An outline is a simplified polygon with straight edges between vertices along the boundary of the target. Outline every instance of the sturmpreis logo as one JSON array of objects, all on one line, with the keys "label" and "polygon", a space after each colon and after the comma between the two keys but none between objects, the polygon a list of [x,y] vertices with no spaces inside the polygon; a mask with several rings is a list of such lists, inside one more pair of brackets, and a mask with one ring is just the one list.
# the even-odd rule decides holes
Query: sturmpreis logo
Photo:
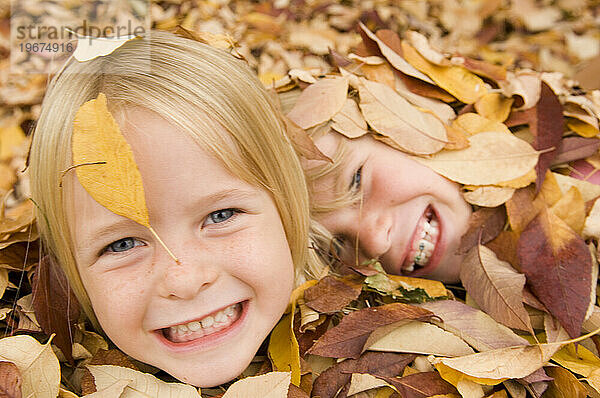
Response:
[{"label": "sturmpreis logo", "polygon": [[94,54],[94,45],[99,47],[108,40],[117,40],[146,34],[150,29],[150,0],[82,0],[78,1],[60,0],[11,0],[11,39],[10,43],[11,73],[55,73],[73,53],[82,38],[86,38],[87,53]]}]

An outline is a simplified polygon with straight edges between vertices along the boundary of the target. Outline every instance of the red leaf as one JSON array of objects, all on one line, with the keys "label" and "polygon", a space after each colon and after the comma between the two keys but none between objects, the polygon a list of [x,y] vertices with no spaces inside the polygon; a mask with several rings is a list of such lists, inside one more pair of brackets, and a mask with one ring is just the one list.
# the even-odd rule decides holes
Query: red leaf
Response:
[{"label": "red leaf", "polygon": [[536,216],[522,232],[518,244],[517,253],[522,272],[526,275],[528,284],[535,295],[558,320],[572,338],[579,337],[581,330],[581,326],[590,303],[592,292],[592,258],[585,241],[559,218],[543,208],[541,212]]},{"label": "red leaf", "polygon": [[34,277],[32,289],[33,291],[33,305],[35,314],[38,321],[44,332],[48,334],[56,333],[56,335],[53,341],[61,350],[69,362],[73,363],[72,352],[72,334],[74,326],[80,314],[80,309],[79,304],[63,272],[50,258],[50,256],[45,256],[40,262]]},{"label": "red leaf", "polygon": [[437,372],[420,372],[400,378],[381,378],[395,387],[403,398],[424,398],[437,395],[454,394],[459,394],[455,387],[441,378]]},{"label": "red leaf", "polygon": [[310,354],[336,358],[352,358],[356,359],[362,352],[365,344],[369,336],[376,328],[394,323],[403,320],[424,320],[432,317],[433,313],[422,308],[402,303],[393,303],[372,308],[365,308],[351,313],[343,318],[337,326],[327,331],[311,348],[308,352]]},{"label": "red leaf", "polygon": [[485,244],[496,238],[503,229],[506,222],[506,212],[502,206],[494,208],[482,208],[474,212],[471,216],[469,222],[469,227],[466,233],[462,236],[459,248],[457,249],[457,253],[462,254],[467,252],[479,243]]},{"label": "red leaf", "polygon": [[315,379],[311,395],[314,397],[318,396],[322,398],[334,397],[340,391],[337,397],[346,397],[351,379],[352,373],[367,373],[379,377],[393,377],[401,373],[407,365],[413,361],[416,355],[412,354],[404,354],[377,352],[367,352],[358,359],[351,359],[343,361],[334,365],[323,372]]},{"label": "red leaf", "polygon": [[22,398],[22,392],[21,388],[22,382],[22,377],[17,367],[14,363],[6,361],[2,361],[0,364],[0,398]]},{"label": "red leaf", "polygon": [[567,137],[562,140],[558,147],[556,158],[553,160],[552,165],[570,162],[588,157],[596,153],[600,147],[600,140],[596,138],[572,137]]},{"label": "red leaf", "polygon": [[362,283],[364,278],[338,278],[331,276],[326,276],[315,285],[306,290],[304,294],[305,304],[314,310],[321,313],[331,313],[339,311],[359,296],[362,290]]}]

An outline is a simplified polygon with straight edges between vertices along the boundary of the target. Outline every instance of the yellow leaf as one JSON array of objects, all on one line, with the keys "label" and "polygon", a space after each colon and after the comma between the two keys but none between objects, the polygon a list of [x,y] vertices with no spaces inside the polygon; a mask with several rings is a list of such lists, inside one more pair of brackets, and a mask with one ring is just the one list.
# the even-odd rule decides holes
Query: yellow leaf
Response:
[{"label": "yellow leaf", "polygon": [[201,398],[200,392],[193,386],[181,383],[168,383],[161,380],[150,374],[123,367],[111,365],[86,365],[93,377],[97,392],[111,387],[120,387],[122,381],[128,381],[120,398],[131,398],[143,396],[188,398]]},{"label": "yellow leaf", "polygon": [[306,289],[317,284],[319,280],[309,280],[292,291],[290,303],[286,312],[290,312],[282,318],[271,332],[268,349],[268,354],[275,370],[291,372],[291,380],[294,385],[299,386],[301,377],[299,347],[293,329],[295,311],[298,300],[302,297]]},{"label": "yellow leaf", "polygon": [[554,173],[548,170],[545,175],[544,181],[541,187],[538,195],[542,198],[546,205],[550,207],[554,205],[563,195]]},{"label": "yellow leaf", "polygon": [[446,297],[448,294],[446,289],[442,282],[427,279],[410,277],[404,276],[387,274],[387,277],[396,282],[400,282],[404,284],[408,284],[411,288],[420,288],[424,290],[431,298],[435,298]]},{"label": "yellow leaf", "polygon": [[587,398],[587,391],[584,385],[572,374],[568,370],[558,367],[549,367],[546,371],[548,375],[554,379],[549,383],[548,388],[544,394],[545,398]]},{"label": "yellow leaf", "polygon": [[142,178],[134,158],[131,148],[121,133],[117,123],[108,110],[105,94],[99,93],[98,98],[89,101],[82,105],[75,116],[72,139],[73,159],[74,166],[83,165],[75,168],[80,183],[97,202],[114,213],[128,218],[146,227],[150,227],[149,218],[145,200]]},{"label": "yellow leaf", "polygon": [[599,130],[593,126],[582,121],[577,119],[571,118],[566,118],[566,125],[572,130],[578,134],[583,137],[590,138],[597,136],[599,132]]},{"label": "yellow leaf", "polygon": [[101,92],[97,98],[84,103],[77,112],[73,123],[72,150],[73,161],[78,179],[81,184],[94,200],[114,213],[130,219],[148,228],[176,262],[177,260],[160,239],[150,225],[148,211],[146,205],[141,175],[134,158],[131,148],[121,133],[117,123],[108,110],[106,96]]},{"label": "yellow leaf", "polygon": [[477,100],[487,93],[484,81],[480,78],[463,67],[455,65],[447,66],[442,66],[432,63],[419,54],[417,50],[406,41],[402,41],[402,47],[404,58],[413,66],[428,76],[439,86],[454,96],[462,102],[469,104],[475,103]]},{"label": "yellow leaf", "polygon": [[504,122],[510,113],[514,98],[508,98],[499,93],[488,93],[478,100],[474,105],[477,113],[486,118],[498,122]]},{"label": "yellow leaf", "polygon": [[43,345],[30,336],[24,335],[19,335],[0,339],[0,360],[12,362],[16,365],[23,379],[21,388],[23,397],[50,398],[55,398],[59,394],[60,374],[60,367],[59,362],[50,345],[50,341]]},{"label": "yellow leaf", "polygon": [[470,147],[454,151],[443,150],[428,158],[411,157],[415,160],[429,167],[438,173],[449,179],[463,184],[476,185],[493,185],[523,176],[533,169],[538,159],[538,153],[526,142],[512,135],[501,132],[483,132],[469,137]]},{"label": "yellow leaf", "polygon": [[491,131],[505,132],[511,134],[511,133],[507,126],[500,122],[492,120],[475,113],[470,112],[458,116],[453,122],[451,126],[463,132],[467,135],[470,136],[480,133],[480,132]]},{"label": "yellow leaf", "polygon": [[441,362],[434,365],[440,374],[441,377],[456,387],[461,380],[467,380],[483,385],[497,385],[508,379],[507,378],[501,379],[495,379],[481,378],[470,376],[453,369]]},{"label": "yellow leaf", "polygon": [[536,174],[535,169],[531,169],[528,173],[520,177],[511,180],[499,182],[496,185],[500,187],[511,188],[516,189],[520,188],[525,187],[532,183],[536,180]]},{"label": "yellow leaf", "polygon": [[275,370],[285,372],[291,372],[292,382],[294,385],[299,386],[301,377],[300,366],[299,346],[293,331],[293,314],[287,314],[280,320],[271,333],[269,341],[268,354]]},{"label": "yellow leaf", "polygon": [[228,388],[222,398],[278,398],[287,397],[291,376],[289,372],[270,372],[263,375],[245,378],[236,382]]},{"label": "yellow leaf", "polygon": [[569,344],[552,356],[552,360],[573,372],[588,378],[594,371],[600,370],[600,358],[599,358],[581,344],[576,346],[573,344]]},{"label": "yellow leaf", "polygon": [[585,203],[579,191],[576,187],[571,187],[567,193],[549,209],[560,218],[576,232],[581,235],[585,223],[586,213]]},{"label": "yellow leaf", "polygon": [[14,148],[20,146],[26,138],[24,133],[20,126],[16,125],[12,125],[7,127],[0,127],[0,160],[6,160],[12,158]]}]

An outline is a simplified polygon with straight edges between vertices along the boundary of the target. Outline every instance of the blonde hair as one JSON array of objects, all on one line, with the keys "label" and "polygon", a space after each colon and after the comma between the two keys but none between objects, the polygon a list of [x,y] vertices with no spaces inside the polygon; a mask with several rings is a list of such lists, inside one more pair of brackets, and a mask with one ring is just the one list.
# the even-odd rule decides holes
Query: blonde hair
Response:
[{"label": "blonde hair", "polygon": [[[264,188],[272,195],[284,228],[295,267],[297,282],[303,280],[304,276],[319,273],[320,265],[316,256],[308,252],[310,220],[307,187],[300,163],[286,135],[279,111],[260,82],[246,63],[219,49],[166,32],[152,31],[149,35],[129,41],[109,55],[84,62],[71,59],[51,83],[46,94],[32,143],[30,165],[32,198],[38,206],[37,219],[41,238],[47,252],[60,264],[83,308],[95,326],[99,326],[77,270],[68,222],[69,192],[59,187],[62,171],[72,165],[70,145],[74,115],[82,104],[104,93],[113,114],[127,106],[138,106],[154,112],[191,135],[200,147],[220,160],[229,172],[246,182]],[[224,138],[210,126],[217,122],[230,134]]]}]

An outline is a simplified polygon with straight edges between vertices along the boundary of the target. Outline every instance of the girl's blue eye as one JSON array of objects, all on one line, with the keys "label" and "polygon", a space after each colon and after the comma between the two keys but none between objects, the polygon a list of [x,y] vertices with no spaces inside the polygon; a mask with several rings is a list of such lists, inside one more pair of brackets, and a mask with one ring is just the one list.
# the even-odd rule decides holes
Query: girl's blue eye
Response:
[{"label": "girl's blue eye", "polygon": [[352,177],[352,182],[351,180],[350,189],[352,191],[357,191],[360,187],[361,186],[362,172],[363,166],[361,165],[357,170]]},{"label": "girl's blue eye", "polygon": [[124,238],[116,241],[108,245],[105,249],[105,251],[110,252],[114,252],[118,253],[127,251],[131,249],[136,246],[139,246],[139,244],[136,244],[136,240],[131,237],[127,237],[129,238]]},{"label": "girl's blue eye", "polygon": [[215,211],[209,214],[204,224],[216,224],[224,222],[228,220],[236,214],[240,210],[233,209],[223,209]]}]

